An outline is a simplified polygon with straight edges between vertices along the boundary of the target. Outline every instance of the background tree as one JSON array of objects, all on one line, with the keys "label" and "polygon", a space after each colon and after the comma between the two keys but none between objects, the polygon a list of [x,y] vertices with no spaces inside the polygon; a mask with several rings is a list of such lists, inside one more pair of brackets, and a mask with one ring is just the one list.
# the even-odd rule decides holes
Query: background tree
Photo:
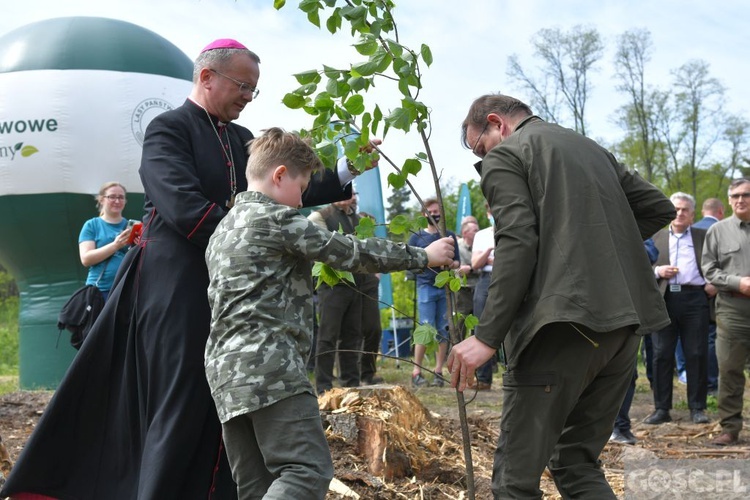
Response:
[{"label": "background tree", "polygon": [[516,54],[509,58],[508,76],[522,84],[531,94],[532,107],[541,111],[542,116],[546,119],[563,124],[559,111],[561,101],[569,113],[575,130],[583,135],[587,135],[585,116],[586,105],[592,86],[589,75],[603,55],[603,45],[598,30],[577,25],[568,32],[563,32],[559,28],[543,29],[532,37],[532,43],[535,48],[535,55],[542,60],[541,79],[530,76],[523,70]]},{"label": "background tree", "polygon": [[659,97],[658,92],[648,90],[646,83],[645,67],[651,58],[652,45],[650,31],[637,29],[622,34],[618,38],[615,62],[616,90],[629,96],[629,102],[619,110],[619,122],[628,135],[623,141],[623,147],[628,148],[632,160],[627,164],[637,170],[650,182],[654,182],[657,169],[658,142],[655,124],[655,102]]},{"label": "background tree", "polygon": [[717,80],[709,75],[709,66],[707,62],[700,60],[694,60],[686,63],[673,72],[675,78],[674,85],[677,91],[674,98],[676,112],[682,126],[680,134],[685,140],[685,154],[683,164],[687,178],[689,179],[690,193],[696,196],[698,191],[698,171],[703,165],[713,146],[724,131],[720,121],[720,114],[724,105],[725,88]]}]

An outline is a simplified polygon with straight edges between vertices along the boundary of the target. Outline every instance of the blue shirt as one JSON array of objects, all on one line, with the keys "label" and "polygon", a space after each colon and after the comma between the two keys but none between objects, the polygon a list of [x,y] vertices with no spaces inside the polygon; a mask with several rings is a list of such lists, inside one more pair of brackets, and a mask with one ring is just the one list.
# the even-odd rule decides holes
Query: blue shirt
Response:
[{"label": "blue shirt", "polygon": [[[420,230],[417,234],[412,234],[408,242],[409,246],[424,248],[441,238],[439,232],[434,233],[430,233],[424,230]],[[439,267],[428,267],[421,273],[416,274],[416,282],[417,286],[434,286],[434,282],[437,274],[443,270]],[[447,236],[453,237],[455,250],[454,260],[458,261],[460,254],[456,238],[453,232],[447,230]]]},{"label": "blue shirt", "polygon": [[[95,241],[95,248],[100,248],[114,241],[118,234],[124,230],[127,226],[127,219],[123,219],[120,223],[114,224],[106,222],[100,217],[96,217],[86,221],[83,226],[78,239],[79,244],[85,241]],[[95,285],[103,292],[108,292],[111,288],[119,266],[127,252],[127,246],[114,253],[110,258],[90,267],[86,282],[87,285]]]}]

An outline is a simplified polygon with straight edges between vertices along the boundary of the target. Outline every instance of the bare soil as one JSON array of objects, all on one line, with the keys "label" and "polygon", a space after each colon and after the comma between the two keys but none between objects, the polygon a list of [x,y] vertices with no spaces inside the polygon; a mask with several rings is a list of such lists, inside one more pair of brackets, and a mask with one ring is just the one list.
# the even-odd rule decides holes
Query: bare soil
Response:
[{"label": "bare soil", "polygon": [[[336,478],[364,499],[448,499],[465,498],[466,476],[461,456],[456,455],[462,444],[453,389],[428,387],[417,389],[416,394],[432,414],[447,451],[436,456],[433,465],[422,470],[418,476],[390,481],[370,475],[353,442],[331,435],[329,442],[334,459]],[[746,440],[729,449],[712,447],[709,443],[720,431],[717,415],[712,409],[710,399],[708,415],[712,418],[712,423],[701,425],[691,424],[684,400],[685,386],[675,384],[675,409],[671,412],[674,422],[652,427],[641,422],[653,410],[652,397],[647,387],[639,386],[631,411],[634,432],[639,442],[633,447],[608,443],[601,457],[608,480],[619,497],[623,498],[623,456],[635,449],[647,450],[660,458],[716,458],[750,459],[750,446]],[[499,427],[501,391],[493,386],[493,390],[478,392],[475,400],[468,404],[467,411],[471,425],[473,461],[476,486],[476,499],[491,499],[490,484],[492,460]],[[6,476],[10,466],[17,458],[52,395],[50,391],[17,391],[0,396],[0,436],[7,451],[10,463],[2,462],[2,471]],[[541,480],[546,499],[560,498],[550,478],[546,474]],[[328,499],[345,498],[340,494],[331,492]],[[0,462],[4,458],[0,448]],[[467,392],[467,401],[473,396]]]}]

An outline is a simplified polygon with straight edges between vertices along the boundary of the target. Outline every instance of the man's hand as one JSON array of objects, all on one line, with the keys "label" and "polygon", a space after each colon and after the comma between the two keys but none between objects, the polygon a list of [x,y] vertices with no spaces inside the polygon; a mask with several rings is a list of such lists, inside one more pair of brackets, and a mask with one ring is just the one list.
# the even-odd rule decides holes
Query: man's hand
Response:
[{"label": "man's hand", "polygon": [[454,245],[454,241],[452,237],[446,237],[436,240],[425,248],[428,258],[428,267],[435,267],[448,266],[455,267],[454,255],[455,251]]},{"label": "man's hand", "polygon": [[746,296],[750,296],[750,277],[746,276],[745,277],[741,277],[740,281],[739,292]]},{"label": "man's hand", "polygon": [[718,290],[715,286],[708,282],[706,282],[704,286],[704,290],[708,297],[711,298],[717,295],[718,291]]},{"label": "man's hand", "polygon": [[449,355],[447,362],[447,366],[451,376],[451,386],[462,392],[469,385],[473,385],[474,374],[476,369],[495,355],[496,350],[481,341],[474,336],[471,336],[453,347]]}]

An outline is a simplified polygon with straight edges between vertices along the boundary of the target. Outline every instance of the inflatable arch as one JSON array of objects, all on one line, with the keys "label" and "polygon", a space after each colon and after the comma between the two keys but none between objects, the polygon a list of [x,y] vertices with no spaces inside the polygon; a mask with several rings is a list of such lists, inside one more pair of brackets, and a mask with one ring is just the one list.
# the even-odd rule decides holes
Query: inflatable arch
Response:
[{"label": "inflatable arch", "polygon": [[77,238],[84,221],[97,215],[94,196],[104,181],[120,181],[128,190],[127,218],[141,219],[143,207],[143,191],[138,174],[143,134],[147,125],[157,114],[180,105],[190,92],[193,63],[180,49],[156,33],[133,24],[113,19],[86,17],[71,17],[45,20],[22,27],[0,37],[0,235],[0,262],[16,279],[20,292],[20,384],[22,388],[55,388],[75,354],[64,331],[58,343],[57,315],[66,298],[85,281],[86,270],[79,261]]}]

